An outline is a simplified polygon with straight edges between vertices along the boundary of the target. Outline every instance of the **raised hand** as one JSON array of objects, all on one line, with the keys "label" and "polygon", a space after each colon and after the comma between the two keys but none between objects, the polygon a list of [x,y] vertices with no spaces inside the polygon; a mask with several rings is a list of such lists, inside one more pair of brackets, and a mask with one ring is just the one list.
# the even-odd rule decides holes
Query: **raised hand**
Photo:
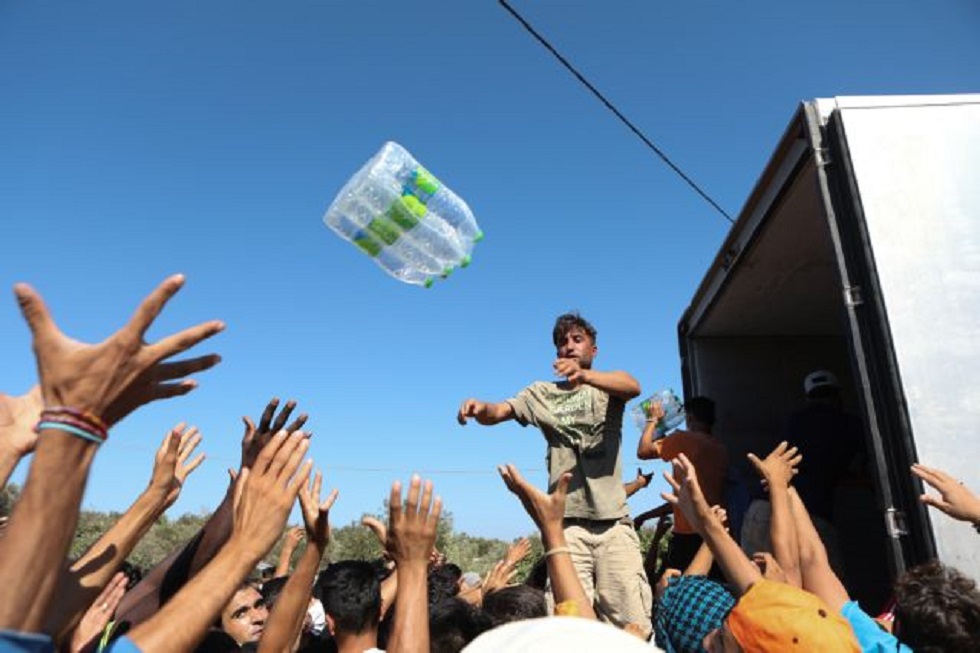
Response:
[{"label": "raised hand", "polygon": [[221,360],[215,355],[168,363],[163,362],[221,331],[225,325],[219,321],[206,322],[166,337],[153,344],[144,342],[145,334],[167,302],[184,284],[184,275],[174,275],[166,280],[144,300],[128,323],[107,339],[97,344],[87,344],[68,338],[56,325],[40,295],[27,284],[17,284],[14,289],[22,313],[31,331],[42,396],[46,406],[66,406],[95,415],[111,426],[144,403],[185,394],[197,386],[193,380],[178,380],[194,372],[208,369]]},{"label": "raised hand", "polygon": [[940,496],[927,493],[922,494],[920,499],[923,504],[931,506],[960,521],[969,521],[980,526],[980,498],[962,483],[944,471],[919,464],[915,464],[911,467],[913,474],[925,483],[939,492]]},{"label": "raised hand", "polygon": [[559,358],[553,362],[553,369],[558,376],[564,377],[569,384],[576,386],[586,382],[586,378],[588,370],[581,368],[579,361],[572,358]]},{"label": "raised hand", "polygon": [[241,467],[251,467],[258,455],[273,436],[280,431],[285,430],[288,435],[300,430],[309,417],[304,413],[300,414],[293,422],[285,426],[296,405],[295,400],[288,400],[282,411],[275,415],[279,404],[279,398],[272,398],[264,410],[257,428],[248,416],[243,416],[244,430],[242,441],[242,448]]},{"label": "raised hand", "polygon": [[764,484],[769,486],[788,487],[793,477],[798,472],[797,467],[803,458],[797,447],[790,447],[786,441],[781,442],[763,461],[750,452],[747,456],[763,480]]},{"label": "raised hand", "polygon": [[114,614],[125,592],[128,579],[125,573],[117,572],[84,614],[72,634],[69,650],[73,653],[82,653],[96,650],[101,636],[107,626],[112,620]]},{"label": "raised hand", "polygon": [[165,437],[155,456],[154,467],[149,487],[163,496],[163,506],[168,507],[174,504],[179,496],[185,480],[205,459],[203,452],[188,462],[195,449],[202,440],[197,427],[186,428],[185,423],[178,423]]},{"label": "raised hand", "polygon": [[674,474],[664,472],[664,477],[673,489],[673,493],[661,493],[662,498],[680,509],[684,515],[695,528],[700,531],[705,520],[712,518],[711,509],[706,500],[700,487],[694,466],[684,454],[680,454],[672,462]]},{"label": "raised hand", "polygon": [[752,561],[758,568],[763,577],[769,580],[782,583],[789,583],[789,578],[777,560],[769,552],[756,552],[752,557]]},{"label": "raised hand", "polygon": [[321,503],[320,498],[322,479],[322,472],[318,471],[308,485],[304,484],[299,493],[299,498],[304,520],[306,535],[309,542],[317,547],[321,553],[326,550],[330,536],[329,511],[338,497],[338,490],[334,489]]},{"label": "raised hand", "polygon": [[522,537],[518,542],[511,544],[508,548],[503,561],[506,566],[510,569],[515,569],[530,553],[532,545],[528,538]]},{"label": "raised hand", "polygon": [[442,508],[442,500],[437,497],[433,500],[433,483],[427,480],[423,483],[416,474],[410,482],[405,504],[402,504],[402,485],[397,480],[392,486],[389,498],[389,520],[386,549],[399,567],[408,562],[427,564],[436,539],[438,523]]},{"label": "raised hand", "polygon": [[0,448],[10,451],[19,458],[33,452],[37,439],[34,427],[37,423],[44,405],[39,384],[34,386],[26,394],[16,397],[0,393]]},{"label": "raised hand", "polygon": [[557,530],[563,530],[563,522],[568,485],[572,477],[572,473],[566,473],[561,476],[553,493],[546,494],[524,479],[514,465],[508,464],[498,467],[498,471],[508,489],[519,498],[526,511],[543,535],[553,533]]},{"label": "raised hand", "polygon": [[259,454],[251,467],[243,467],[236,481],[234,504],[234,520],[232,538],[243,545],[243,549],[257,560],[267,552],[280,535],[291,508],[300,490],[306,482],[312,467],[312,461],[301,462],[308,448],[309,440],[301,430],[289,435],[286,431],[279,431],[269,441]]},{"label": "raised hand", "polygon": [[475,418],[479,423],[486,414],[487,410],[487,403],[475,399],[467,399],[461,405],[457,416],[457,420],[460,425],[465,425],[468,418]]},{"label": "raised hand", "polygon": [[371,530],[377,539],[382,549],[382,555],[387,556],[385,548],[387,541],[387,526],[379,519],[370,515],[364,515],[361,520],[361,524]]},{"label": "raised hand", "polygon": [[634,482],[639,483],[641,487],[647,487],[650,483],[655,472],[643,473],[641,468],[638,468],[636,478]]},{"label": "raised hand", "polygon": [[516,568],[508,565],[507,560],[502,560],[495,563],[493,567],[486,574],[482,582],[482,596],[484,597],[497,590],[507,587],[511,583],[517,572]]}]

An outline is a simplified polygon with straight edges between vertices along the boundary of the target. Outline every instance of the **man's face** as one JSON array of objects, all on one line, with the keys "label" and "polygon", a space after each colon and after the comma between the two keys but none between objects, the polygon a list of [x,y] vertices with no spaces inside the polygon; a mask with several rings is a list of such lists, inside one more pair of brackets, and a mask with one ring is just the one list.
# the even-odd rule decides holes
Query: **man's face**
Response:
[{"label": "man's face", "polygon": [[557,354],[559,358],[567,358],[577,360],[580,366],[585,369],[589,369],[597,352],[597,348],[592,339],[585,330],[579,327],[572,327],[564,336],[564,340],[559,340],[557,344]]},{"label": "man's face", "polygon": [[221,612],[221,621],[222,629],[240,645],[251,642],[258,642],[264,630],[264,624],[268,616],[268,612],[260,593],[251,587],[238,590]]}]

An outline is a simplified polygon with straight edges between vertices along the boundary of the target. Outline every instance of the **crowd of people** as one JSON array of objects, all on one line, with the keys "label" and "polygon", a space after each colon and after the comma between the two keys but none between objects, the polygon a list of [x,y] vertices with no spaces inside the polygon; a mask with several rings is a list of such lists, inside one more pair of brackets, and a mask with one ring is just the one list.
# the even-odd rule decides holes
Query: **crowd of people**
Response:
[{"label": "crowd of people", "polygon": [[[39,386],[23,397],[0,396],[0,480],[5,485],[18,461],[33,453],[24,489],[0,535],[0,651],[393,651],[663,650],[668,651],[980,651],[980,594],[974,581],[936,561],[911,570],[896,580],[890,610],[874,619],[851,598],[833,563],[832,517],[825,496],[842,459],[852,456],[856,442],[834,445],[821,435],[829,428],[846,441],[860,437],[833,407],[837,380],[825,370],[807,378],[808,412],[790,420],[784,440],[748,458],[759,482],[737,502],[726,491],[731,466],[725,446],[713,433],[714,403],[701,396],[687,401],[687,429],[665,436],[655,428],[660,415],[655,409],[637,447],[638,458],[671,461],[665,505],[631,519],[626,497],[650,483],[648,474],[623,483],[622,424],[626,403],[640,394],[640,384],[626,371],[596,371],[597,331],[577,313],[559,316],[553,331],[556,380],[536,382],[502,402],[465,399],[457,412],[458,421],[492,425],[511,420],[538,428],[547,442],[548,488],[536,488],[512,464],[498,467],[504,486],[519,500],[539,532],[544,551],[525,581],[515,582],[518,567],[532,549],[527,539],[517,541],[482,579],[446,559],[434,548],[442,506],[431,481],[413,477],[390,487],[387,521],[367,516],[362,524],[377,536],[379,554],[375,560],[324,561],[330,537],[329,513],[339,493],[325,491],[322,475],[306,457],[310,440],[294,402],[270,401],[257,421],[246,418],[239,466],[232,473],[225,497],[199,532],[153,568],[137,574],[126,568],[126,558],[159,517],[176,501],[185,480],[201,462],[198,431],[180,424],[166,435],[156,454],[146,490],[80,559],[67,559],[90,466],[113,425],[146,403],[188,393],[197,385],[187,377],[220,363],[218,355],[173,359],[222,330],[222,322],[205,322],[147,344],[143,336],[184,281],[178,276],[166,280],[144,301],[127,325],[99,344],[80,343],[60,331],[40,296],[30,286],[16,285],[15,293],[33,339]],[[940,493],[922,495],[923,502],[980,529],[980,497],[941,471],[917,464],[910,472]],[[674,532],[663,564],[658,564],[655,543],[644,560],[635,523],[659,515],[658,537],[670,513]],[[298,501],[304,525],[287,531],[277,567],[262,563],[286,529],[287,516]]]}]

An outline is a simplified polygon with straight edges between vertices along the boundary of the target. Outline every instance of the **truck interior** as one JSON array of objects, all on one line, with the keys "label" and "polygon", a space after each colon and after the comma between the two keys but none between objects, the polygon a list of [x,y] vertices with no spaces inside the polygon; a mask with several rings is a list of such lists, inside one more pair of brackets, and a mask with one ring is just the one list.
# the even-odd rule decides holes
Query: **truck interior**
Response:
[{"label": "truck interior", "polygon": [[[808,142],[803,109],[791,125],[678,326],[686,397],[703,394],[715,400],[717,412],[716,433],[727,445],[731,459],[747,480],[756,478],[744,454],[751,452],[764,455],[769,443],[778,437],[787,415],[804,404],[803,378],[814,370],[827,369],[841,380],[844,409],[860,416],[863,410],[853,370],[844,294],[832,237],[817,176],[818,158]],[[835,518],[849,591],[873,615],[888,601],[887,588],[894,573],[890,562],[885,524],[872,473],[856,471],[854,477],[842,481],[836,493]]]}]

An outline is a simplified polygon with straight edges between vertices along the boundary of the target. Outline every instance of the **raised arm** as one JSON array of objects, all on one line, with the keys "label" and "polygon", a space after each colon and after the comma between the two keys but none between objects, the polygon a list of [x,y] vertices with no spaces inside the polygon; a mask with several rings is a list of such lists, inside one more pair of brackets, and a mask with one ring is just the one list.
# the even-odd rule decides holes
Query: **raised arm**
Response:
[{"label": "raised arm", "polygon": [[582,367],[576,358],[558,358],[553,364],[553,369],[558,375],[566,378],[567,382],[573,385],[585,384],[590,385],[624,401],[628,401],[640,395],[641,389],[639,382],[631,375],[624,371],[601,371]]},{"label": "raised arm", "polygon": [[302,540],[305,532],[304,527],[297,526],[288,529],[283,539],[283,544],[280,550],[279,557],[276,568],[274,572],[274,577],[285,577],[290,575],[290,566],[292,557]]},{"label": "raised arm", "polygon": [[291,435],[280,430],[265,447],[252,468],[243,469],[236,482],[234,506],[234,523],[231,537],[215,558],[152,617],[132,630],[129,638],[144,653],[194,650],[229,600],[257,563],[272,546],[280,534],[299,490],[308,479],[312,463],[302,461],[310,443],[301,431]]},{"label": "raised arm", "polygon": [[649,411],[644,429],[639,440],[637,450],[637,457],[642,460],[653,459],[658,459],[662,457],[661,448],[663,436],[658,433],[656,428],[659,422],[664,417],[665,412],[660,401],[654,401],[650,403]]},{"label": "raised arm", "polygon": [[259,645],[259,653],[288,651],[300,636],[312,593],[312,586],[329,542],[329,512],[339,493],[334,489],[324,501],[320,502],[322,475],[318,470],[310,484],[302,487],[299,496],[304,521],[307,544],[298,564],[286,583],[268,618]]},{"label": "raised arm", "polygon": [[201,440],[196,427],[186,428],[184,424],[179,424],[168,432],[156,454],[151,479],[146,489],[115,524],[63,573],[45,630],[57,639],[74,625],[95,597],[118,570],[140,540],[165,511],[176,501],[186,478],[203,462],[204,454],[189,458]]},{"label": "raised arm", "polygon": [[849,598],[847,591],[830,566],[826,550],[801,499],[794,488],[790,487],[788,491],[791,512],[798,537],[802,583],[802,588],[819,597],[838,614]]},{"label": "raised arm", "polygon": [[788,442],[781,442],[763,461],[750,452],[748,458],[762,479],[764,485],[768,490],[772,512],[770,528],[770,539],[772,546],[772,554],[786,575],[787,583],[797,587],[802,587],[798,538],[788,492],[790,483],[802,458],[796,447],[789,448]]},{"label": "raised arm", "polygon": [[0,587],[4,587],[5,599],[0,605],[0,629],[35,632],[42,628],[77,521],[81,498],[98,444],[104,440],[105,430],[145,403],[184,394],[196,387],[196,382],[181,379],[191,372],[205,370],[220,361],[216,355],[172,363],[162,362],[222,330],[223,324],[215,321],[197,325],[149,345],[144,336],[166,303],[182,287],[184,279],[179,274],[164,281],[140,306],[128,324],[100,344],[91,345],[73,340],[59,330],[38,293],[22,283],[14,288],[20,307],[32,334],[34,351],[46,410],[35,454],[24,489],[0,545]]},{"label": "raised arm", "polygon": [[395,562],[398,573],[398,583],[391,634],[386,649],[390,653],[429,653],[430,645],[427,587],[428,561],[436,539],[438,523],[442,508],[442,500],[436,496],[433,500],[433,486],[430,480],[423,484],[418,476],[413,476],[410,483],[404,508],[402,504],[402,484],[396,481],[392,486],[389,498],[389,517],[387,550]]},{"label": "raised arm", "polygon": [[663,475],[673,489],[674,493],[662,493],[663,499],[679,507],[689,521],[709,546],[715,559],[732,585],[736,595],[740,596],[762,577],[756,566],[749,560],[729,534],[722,523],[712,512],[699,485],[694,466],[683,453],[672,461],[677,479],[666,471]]},{"label": "raised arm", "polygon": [[939,491],[940,496],[925,493],[921,495],[920,499],[923,504],[934,507],[953,518],[960,521],[971,522],[980,532],[980,498],[962,483],[940,469],[928,467],[920,464],[912,465],[912,472],[926,484]]},{"label": "raised arm", "polygon": [[[146,574],[140,583],[123,597],[116,620],[134,625],[142,622],[156,614],[161,606],[179,591],[191,577],[211,561],[228,539],[233,529],[235,485],[232,481],[222,502],[198,533],[187,543],[172,553]],[[298,431],[306,423],[307,417],[304,413],[286,426],[297,402],[289,400],[278,414],[279,398],[272,398],[265,407],[257,428],[249,417],[243,417],[244,431],[241,443],[241,469],[250,468],[274,434],[281,430],[291,434]]]},{"label": "raised arm", "polygon": [[646,488],[652,480],[653,472],[646,474],[642,473],[642,469],[638,468],[636,478],[632,481],[628,482],[624,484],[624,489],[627,497],[631,496],[640,490]]},{"label": "raised arm", "polygon": [[513,407],[508,402],[490,403],[471,398],[464,401],[461,405],[457,415],[457,420],[460,425],[466,425],[468,418],[474,418],[480,425],[493,425],[513,419],[515,415]]},{"label": "raised arm", "polygon": [[570,472],[563,474],[552,494],[546,495],[523,478],[515,466],[508,464],[497,468],[508,489],[519,498],[526,511],[540,530],[549,577],[556,606],[569,602],[577,606],[579,616],[592,619],[596,617],[592,604],[582,586],[571,559],[571,552],[566,541],[563,524],[565,504],[568,486],[572,476]]}]

